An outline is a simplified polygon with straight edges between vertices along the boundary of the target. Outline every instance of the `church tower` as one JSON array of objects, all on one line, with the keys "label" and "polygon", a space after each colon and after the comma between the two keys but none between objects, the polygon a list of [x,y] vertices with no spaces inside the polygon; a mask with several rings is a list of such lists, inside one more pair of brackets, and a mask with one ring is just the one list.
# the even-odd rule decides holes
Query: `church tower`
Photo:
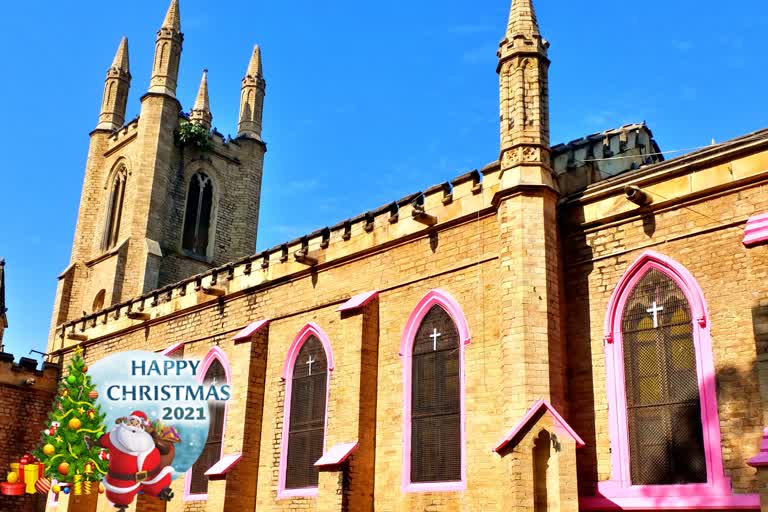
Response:
[{"label": "church tower", "polygon": [[262,74],[260,53],[252,55],[241,97],[241,113],[237,139],[226,138],[211,126],[212,118],[207,75],[204,71],[197,96],[188,115],[183,113],[177,90],[183,39],[179,1],[172,0],[157,36],[149,89],[141,98],[140,116],[125,123],[126,109],[131,79],[127,39],[123,38],[107,74],[97,127],[92,131],[70,264],[59,277],[51,329],[73,319],[94,313],[109,306],[255,252],[263,163],[266,147],[261,137],[261,119],[265,84]]},{"label": "church tower", "polygon": [[508,399],[503,421],[513,425],[536,399],[544,398],[562,411],[564,407],[564,376],[563,345],[561,333],[559,240],[556,209],[559,195],[550,160],[550,152],[547,41],[541,36],[532,0],[513,0],[506,32],[498,51],[499,62],[497,67],[500,83],[500,187],[496,198],[501,250],[500,259],[502,289],[506,290],[500,305],[501,351],[504,363],[504,375],[500,390]]}]

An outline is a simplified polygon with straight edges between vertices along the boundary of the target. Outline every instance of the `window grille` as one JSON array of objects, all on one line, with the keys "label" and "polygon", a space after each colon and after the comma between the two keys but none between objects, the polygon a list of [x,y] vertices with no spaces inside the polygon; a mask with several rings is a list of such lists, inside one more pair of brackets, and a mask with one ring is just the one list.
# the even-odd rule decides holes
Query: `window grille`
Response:
[{"label": "window grille", "polygon": [[316,487],[318,483],[319,471],[314,465],[323,454],[326,401],[327,371],[326,355],[321,342],[315,337],[311,335],[302,346],[294,363],[291,386],[288,445],[285,489],[299,489]]},{"label": "window grille", "polygon": [[461,457],[459,335],[453,320],[442,307],[434,305],[421,322],[414,341],[412,359],[411,455],[411,483],[427,482],[461,481]]},{"label": "window grille", "polygon": [[631,482],[636,485],[700,483],[707,481],[696,358],[691,310],[683,292],[669,276],[652,268],[636,285],[626,303],[622,319],[622,331],[630,456]]},{"label": "window grille", "polygon": [[[222,443],[225,415],[225,401],[209,401],[208,405],[210,418],[208,435],[203,449],[200,456],[192,467],[190,487],[190,494],[206,494],[208,487],[208,478],[204,473],[221,459]],[[218,360],[214,360],[208,369],[204,381],[204,385],[220,385],[226,382],[226,373],[223,366]]]},{"label": "window grille", "polygon": [[191,180],[187,200],[182,245],[183,249],[201,257],[207,257],[209,239],[209,232],[211,224],[211,216],[213,204],[213,186],[209,177],[202,173],[196,173]]}]

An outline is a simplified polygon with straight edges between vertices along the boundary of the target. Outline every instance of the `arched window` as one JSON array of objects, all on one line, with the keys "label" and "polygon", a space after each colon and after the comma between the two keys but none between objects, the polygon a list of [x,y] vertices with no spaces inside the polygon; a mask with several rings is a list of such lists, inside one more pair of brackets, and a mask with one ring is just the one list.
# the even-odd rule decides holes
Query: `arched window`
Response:
[{"label": "arched window", "polygon": [[105,250],[112,248],[117,242],[119,237],[122,212],[127,174],[125,168],[121,167],[115,174],[110,189],[107,210],[107,216],[102,241],[102,249]]},{"label": "arched window", "polygon": [[[209,478],[204,473],[221,459],[223,452],[223,437],[226,414],[226,401],[208,401],[209,428],[207,437],[200,455],[187,474],[187,482],[185,490],[185,497],[195,499],[205,499],[208,489]],[[226,357],[221,349],[215,347],[208,354],[201,364],[200,370],[203,376],[202,383],[208,386],[220,386],[229,382]]]},{"label": "arched window", "polygon": [[403,486],[406,491],[459,490],[465,488],[464,445],[463,362],[463,346],[470,341],[464,317],[455,301],[445,292],[433,290],[419,304],[409,318],[401,347],[401,354],[404,358],[404,382],[405,392],[404,431],[405,446],[403,476]]},{"label": "arched window", "polygon": [[93,301],[92,308],[92,312],[96,313],[102,310],[104,306],[106,290],[102,288],[96,295]]},{"label": "arched window", "polygon": [[755,500],[752,495],[732,495],[730,483],[723,470],[713,359],[706,306],[702,292],[693,276],[680,264],[656,252],[648,251],[629,267],[613,292],[606,316],[606,367],[611,455],[611,480],[598,483],[598,493],[618,505],[652,505],[662,498],[674,498],[676,508],[693,507],[706,498],[708,505],[727,508]]},{"label": "arched window", "polygon": [[203,173],[197,173],[191,177],[187,198],[182,245],[183,249],[197,256],[206,257],[208,253],[209,237],[213,204],[213,185],[209,177]]},{"label": "arched window", "polygon": [[284,408],[284,420],[279,473],[278,497],[301,496],[314,496],[317,492],[319,473],[314,464],[323,455],[325,435],[326,409],[328,393],[329,375],[333,368],[332,355],[327,337],[315,324],[308,324],[299,334],[292,345],[283,372],[283,377],[286,381],[286,390]]},{"label": "arched window", "polygon": [[637,283],[627,299],[622,316],[622,339],[624,355],[624,373],[630,456],[631,481],[635,485],[689,483],[706,482],[706,465],[704,452],[696,358],[690,307],[682,291],[668,275],[656,269],[649,269]]}]

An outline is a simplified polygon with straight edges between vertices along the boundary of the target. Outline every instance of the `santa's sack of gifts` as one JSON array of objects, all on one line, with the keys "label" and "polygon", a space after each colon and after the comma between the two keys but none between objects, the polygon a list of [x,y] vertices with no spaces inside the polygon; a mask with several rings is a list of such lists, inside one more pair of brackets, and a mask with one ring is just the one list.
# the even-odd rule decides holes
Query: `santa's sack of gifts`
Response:
[{"label": "santa's sack of gifts", "polygon": [[176,428],[163,426],[160,421],[155,421],[152,426],[153,428],[153,438],[156,446],[160,454],[160,467],[171,466],[175,456],[175,443],[179,443],[181,440],[180,436]]}]

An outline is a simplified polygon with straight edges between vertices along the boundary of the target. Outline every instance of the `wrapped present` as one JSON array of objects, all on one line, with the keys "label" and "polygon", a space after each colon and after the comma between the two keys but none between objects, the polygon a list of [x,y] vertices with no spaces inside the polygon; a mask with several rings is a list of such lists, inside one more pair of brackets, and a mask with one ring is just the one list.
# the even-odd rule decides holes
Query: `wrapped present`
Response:
[{"label": "wrapped present", "polygon": [[176,428],[172,427],[163,427],[161,430],[160,439],[174,443],[179,443],[181,440],[180,436]]},{"label": "wrapped present", "polygon": [[24,495],[25,491],[25,484],[18,482],[16,483],[4,482],[0,484],[0,492],[2,495],[13,496],[19,496]]},{"label": "wrapped present", "polygon": [[20,467],[20,463],[16,462],[12,462],[14,463],[10,463],[11,471],[16,473],[18,476],[20,484],[24,482],[24,476],[23,472]]}]

